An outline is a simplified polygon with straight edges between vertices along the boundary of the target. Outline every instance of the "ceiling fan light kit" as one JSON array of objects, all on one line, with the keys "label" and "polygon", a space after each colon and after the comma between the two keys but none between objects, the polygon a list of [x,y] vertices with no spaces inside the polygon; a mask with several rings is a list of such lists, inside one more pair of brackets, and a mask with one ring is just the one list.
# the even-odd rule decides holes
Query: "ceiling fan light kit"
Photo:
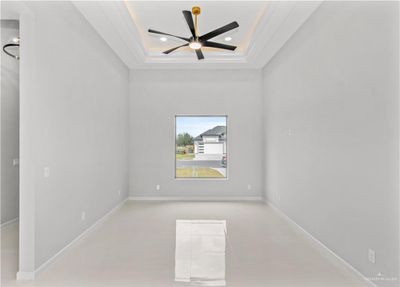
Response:
[{"label": "ceiling fan light kit", "polygon": [[197,56],[198,60],[203,60],[204,56],[201,49],[203,47],[208,47],[228,50],[233,51],[236,49],[236,46],[228,45],[215,42],[209,40],[215,37],[225,33],[240,26],[236,21],[230,23],[224,26],[214,30],[199,37],[198,30],[198,16],[200,15],[201,11],[200,7],[194,6],[191,11],[185,10],[182,11],[191,33],[191,36],[188,38],[174,35],[150,29],[147,31],[150,33],[168,36],[178,38],[188,43],[170,49],[163,52],[164,54],[168,54],[180,48],[184,47],[188,47],[195,51]]},{"label": "ceiling fan light kit", "polygon": [[197,42],[198,41],[194,41],[190,43],[189,46],[190,48],[196,50],[201,48],[202,47],[201,43]]}]

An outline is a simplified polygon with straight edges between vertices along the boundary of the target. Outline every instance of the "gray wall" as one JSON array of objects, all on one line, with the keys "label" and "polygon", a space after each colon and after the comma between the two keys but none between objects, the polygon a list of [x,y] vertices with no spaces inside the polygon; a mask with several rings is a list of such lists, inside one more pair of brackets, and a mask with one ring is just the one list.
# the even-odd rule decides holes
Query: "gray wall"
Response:
[{"label": "gray wall", "polygon": [[[296,222],[336,253],[368,277],[375,277],[380,271],[386,279],[398,276],[398,206],[399,202],[398,193],[398,78],[398,4],[394,2],[325,2],[265,68],[264,73],[266,156],[266,196]],[[370,248],[376,251],[376,264],[368,262],[367,251]],[[398,286],[394,281],[374,281],[379,286]]]},{"label": "gray wall", "polygon": [[[18,217],[19,191],[19,166],[13,164],[13,160],[19,158],[19,61],[7,55],[1,50],[1,223],[5,223]],[[1,47],[6,44],[14,37],[19,36],[19,23],[15,20],[1,20]]]},{"label": "gray wall", "polygon": [[[29,249],[27,229],[22,230],[24,256],[34,256],[34,269],[36,269],[124,199],[128,193],[128,110],[129,72],[126,67],[71,3],[63,2],[42,2],[28,3],[34,17],[33,23],[28,27],[33,34],[25,38],[26,60],[31,63],[33,58],[36,64],[28,67],[32,72],[29,79],[34,81],[32,90],[21,92],[22,107],[21,112],[22,142],[21,163],[27,171],[20,197],[34,194],[35,202],[30,204],[34,211],[34,253]],[[32,272],[30,258],[24,258],[20,262],[20,271]],[[45,177],[44,168],[49,167],[51,176]],[[27,213],[20,221],[29,221],[31,217]],[[86,220],[81,220],[81,212],[86,212]]]},{"label": "gray wall", "polygon": [[[156,71],[142,70],[131,71],[130,121],[130,196],[141,197],[245,197],[262,196],[262,146],[260,141],[262,132],[262,80],[260,71],[237,71],[221,70],[215,71],[183,70],[160,70]],[[215,114],[228,116],[228,180],[194,180],[174,179],[175,141],[174,118],[176,114],[199,115]],[[161,190],[156,191],[156,184],[161,184]],[[248,191],[248,183],[253,187]]]}]

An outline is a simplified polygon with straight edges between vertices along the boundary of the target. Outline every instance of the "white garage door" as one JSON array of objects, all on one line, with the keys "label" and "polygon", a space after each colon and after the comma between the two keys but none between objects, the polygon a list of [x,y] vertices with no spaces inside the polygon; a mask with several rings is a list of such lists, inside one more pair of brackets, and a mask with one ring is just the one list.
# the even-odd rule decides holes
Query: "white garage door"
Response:
[{"label": "white garage door", "polygon": [[223,143],[205,143],[204,146],[204,154],[223,154]]}]

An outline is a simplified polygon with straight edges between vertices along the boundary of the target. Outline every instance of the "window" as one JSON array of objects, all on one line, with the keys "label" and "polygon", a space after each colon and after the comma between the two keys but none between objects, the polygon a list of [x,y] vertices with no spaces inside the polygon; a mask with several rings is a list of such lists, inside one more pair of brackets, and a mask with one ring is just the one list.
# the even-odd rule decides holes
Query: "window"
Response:
[{"label": "window", "polygon": [[175,116],[175,178],[227,178],[227,116]]}]

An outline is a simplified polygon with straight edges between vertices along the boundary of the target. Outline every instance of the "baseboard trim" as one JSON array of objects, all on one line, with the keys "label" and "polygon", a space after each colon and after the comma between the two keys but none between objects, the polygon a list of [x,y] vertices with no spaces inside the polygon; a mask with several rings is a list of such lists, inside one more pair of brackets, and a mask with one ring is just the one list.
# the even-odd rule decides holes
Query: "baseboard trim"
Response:
[{"label": "baseboard trim", "polygon": [[0,227],[1,228],[5,227],[17,221],[18,221],[19,217],[17,217],[1,224]]},{"label": "baseboard trim", "polygon": [[252,196],[224,197],[171,197],[167,196],[163,197],[148,197],[134,196],[130,196],[129,199],[131,201],[221,201],[228,201],[226,202],[235,201],[256,201],[263,202],[263,197],[259,196]]},{"label": "baseboard trim", "polygon": [[377,287],[377,285],[370,280],[364,275],[349,263],[341,257],[320,241],[302,227],[287,215],[278,207],[274,204],[266,199],[264,199],[264,203],[269,206],[279,214],[287,221],[297,229],[301,231],[304,235],[312,241],[315,242],[319,249],[345,266],[346,268],[371,287]]},{"label": "baseboard trim", "polygon": [[49,259],[40,266],[33,272],[20,272],[22,271],[17,272],[17,280],[34,280],[38,274],[39,274],[58,259],[66,251],[73,246],[79,241],[85,237],[89,234],[98,226],[102,223],[111,215],[121,207],[129,198],[126,198],[104,215],[96,221],[90,226],[80,234],[72,240],[69,244],[64,247]]},{"label": "baseboard trim", "polygon": [[35,272],[28,272],[18,271],[16,275],[16,277],[17,281],[28,280],[34,280],[35,278]]}]

